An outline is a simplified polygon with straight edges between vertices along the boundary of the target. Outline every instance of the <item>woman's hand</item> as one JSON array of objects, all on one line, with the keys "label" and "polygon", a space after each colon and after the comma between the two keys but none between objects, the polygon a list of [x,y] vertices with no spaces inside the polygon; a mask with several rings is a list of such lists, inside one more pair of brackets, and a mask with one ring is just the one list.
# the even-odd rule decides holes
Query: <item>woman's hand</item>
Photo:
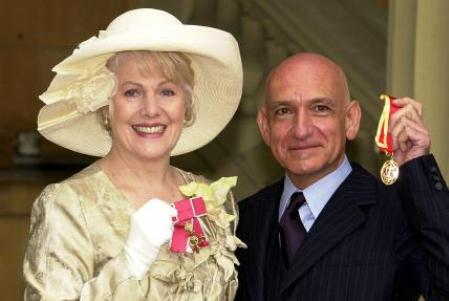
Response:
[{"label": "woman's hand", "polygon": [[125,251],[129,266],[131,271],[139,280],[143,278],[158,255],[159,249],[162,245],[170,240],[173,232],[173,223],[172,219],[177,213],[175,209],[166,202],[159,199],[151,199],[136,212],[132,215],[129,235],[125,247]]}]

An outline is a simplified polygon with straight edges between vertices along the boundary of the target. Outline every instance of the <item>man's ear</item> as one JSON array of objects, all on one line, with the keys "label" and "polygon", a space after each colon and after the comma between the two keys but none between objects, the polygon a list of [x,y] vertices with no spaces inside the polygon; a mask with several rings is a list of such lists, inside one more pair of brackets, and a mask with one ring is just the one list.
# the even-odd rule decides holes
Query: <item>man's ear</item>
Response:
[{"label": "man's ear", "polygon": [[257,116],[257,121],[260,133],[264,141],[267,146],[270,146],[270,134],[268,122],[268,115],[267,117],[268,112],[264,106],[263,106],[259,108]]},{"label": "man's ear", "polygon": [[357,100],[353,100],[349,102],[349,103],[346,110],[345,123],[346,136],[347,140],[352,140],[356,138],[359,130],[362,112],[361,114],[361,108],[359,103]]}]

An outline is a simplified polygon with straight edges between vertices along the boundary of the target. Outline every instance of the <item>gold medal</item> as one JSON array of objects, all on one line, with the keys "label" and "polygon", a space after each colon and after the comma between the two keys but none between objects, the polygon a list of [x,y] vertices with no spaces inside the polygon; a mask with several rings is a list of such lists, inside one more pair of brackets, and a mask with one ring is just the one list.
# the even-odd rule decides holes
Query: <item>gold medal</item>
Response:
[{"label": "gold medal", "polygon": [[382,166],[380,172],[380,177],[382,181],[385,185],[391,185],[396,182],[399,176],[399,167],[397,163],[391,158],[390,157]]},{"label": "gold medal", "polygon": [[194,231],[192,222],[186,222],[184,228],[188,234],[189,236],[189,244],[192,250],[196,253],[198,253],[200,249],[206,240],[206,238],[202,235],[197,235]]},{"label": "gold medal", "polygon": [[385,185],[391,185],[396,182],[399,176],[399,167],[397,163],[393,159],[393,144],[391,134],[388,130],[389,130],[390,117],[400,108],[390,101],[395,99],[395,97],[382,94],[379,98],[384,101],[384,107],[381,115],[379,121],[375,139],[376,144],[380,150],[386,154],[388,158],[386,162],[382,166],[380,172],[380,177],[382,181]]}]

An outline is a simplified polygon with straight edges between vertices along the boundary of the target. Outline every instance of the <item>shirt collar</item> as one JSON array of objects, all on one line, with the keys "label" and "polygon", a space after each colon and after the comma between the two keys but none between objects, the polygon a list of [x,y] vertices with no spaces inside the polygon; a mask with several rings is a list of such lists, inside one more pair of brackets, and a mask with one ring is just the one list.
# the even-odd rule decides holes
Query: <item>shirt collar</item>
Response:
[{"label": "shirt collar", "polygon": [[295,186],[287,175],[285,175],[284,182],[284,189],[281,197],[279,209],[279,218],[280,218],[288,205],[291,195],[297,191],[303,192],[307,203],[315,219],[316,219],[322,210],[336,190],[352,171],[352,168],[345,154],[344,159],[337,169],[317,181],[302,191]]}]

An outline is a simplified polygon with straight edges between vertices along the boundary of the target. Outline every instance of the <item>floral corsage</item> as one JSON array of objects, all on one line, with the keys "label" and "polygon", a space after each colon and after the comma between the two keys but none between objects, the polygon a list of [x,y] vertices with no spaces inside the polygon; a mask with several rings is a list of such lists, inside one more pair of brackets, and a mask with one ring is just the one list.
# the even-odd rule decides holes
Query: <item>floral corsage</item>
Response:
[{"label": "floral corsage", "polygon": [[[173,218],[175,227],[170,245],[170,250],[174,252],[185,253],[199,252],[200,249],[209,246],[209,237],[218,231],[225,233],[226,240],[225,245],[234,251],[241,241],[229,233],[230,223],[236,219],[236,215],[227,213],[224,206],[231,188],[235,186],[237,181],[237,177],[224,177],[210,184],[194,182],[188,184],[180,187],[180,191],[189,198],[174,203],[173,206],[178,212],[177,216]],[[207,215],[206,219],[199,218]],[[207,231],[213,229],[216,231]],[[206,223],[207,227],[203,224]]]}]

